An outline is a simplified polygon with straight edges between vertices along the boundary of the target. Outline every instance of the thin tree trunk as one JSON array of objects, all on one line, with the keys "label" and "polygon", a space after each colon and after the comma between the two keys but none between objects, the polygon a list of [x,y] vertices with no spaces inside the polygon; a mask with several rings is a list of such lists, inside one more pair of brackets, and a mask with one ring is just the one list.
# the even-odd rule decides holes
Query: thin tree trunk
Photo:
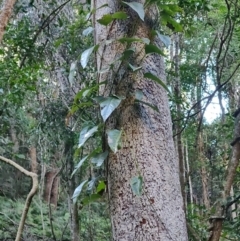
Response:
[{"label": "thin tree trunk", "polygon": [[[237,208],[236,203],[235,203],[230,207],[231,213],[232,220],[233,218],[234,220],[237,216],[237,210],[236,212]],[[231,192],[230,190],[231,199],[234,200],[234,190],[232,185],[231,188]]]},{"label": "thin tree trunk", "polygon": [[[173,40],[175,53],[173,59],[173,61],[175,65],[175,76],[176,76],[173,81],[174,83],[174,91],[175,97],[177,101],[176,107],[177,117],[178,121],[182,117],[181,112],[181,107],[180,103],[181,99],[181,87],[180,78],[179,67],[180,61],[179,56],[180,46],[180,37],[178,33],[177,32],[174,36]],[[185,192],[185,183],[184,176],[185,174],[183,150],[182,135],[182,129],[181,122],[177,121],[176,125],[176,129],[177,137],[176,135],[177,143],[177,148],[179,164],[180,178],[181,190],[184,201],[184,205],[185,205],[184,209],[186,209]]]},{"label": "thin tree trunk", "polygon": [[198,141],[198,155],[200,160],[201,166],[201,172],[202,190],[203,204],[205,205],[206,209],[209,209],[210,207],[210,202],[208,196],[208,180],[206,166],[206,157],[205,159],[203,152],[204,154],[204,145],[203,141],[202,132],[199,132]]},{"label": "thin tree trunk", "polygon": [[202,198],[203,204],[207,210],[208,209],[210,208],[210,202],[208,196],[208,180],[206,164],[206,159],[204,155],[204,150],[203,133],[201,125],[202,119],[203,118],[202,115],[203,115],[202,110],[202,105],[200,99],[201,101],[202,95],[202,79],[198,79],[200,80],[197,80],[197,89],[196,87],[197,94],[196,92],[197,100],[197,104],[198,102],[197,109],[198,114],[197,118],[199,125],[197,132],[196,146],[198,155],[198,159],[201,164],[201,168],[200,172],[202,185]]},{"label": "thin tree trunk", "polygon": [[31,161],[30,163],[31,165],[31,172],[36,173],[37,175],[38,171],[38,167],[37,158],[36,148],[34,147],[30,147],[29,152],[30,157]]},{"label": "thin tree trunk", "polygon": [[188,145],[186,141],[185,152],[186,163],[187,173],[188,179],[189,189],[190,203],[193,204],[193,195],[192,182],[191,177],[189,164],[188,153]]},{"label": "thin tree trunk", "polygon": [[[232,143],[231,144],[233,149],[232,150],[232,156],[230,161],[229,162],[227,172],[226,182],[224,187],[223,198],[226,200],[230,195],[231,189],[236,172],[237,167],[239,166],[240,158],[240,144],[239,140],[240,134],[240,100],[239,98],[238,105],[238,109],[235,113],[235,118],[234,135],[234,139]],[[231,208],[226,205],[225,204],[225,208],[221,208],[219,203],[219,205],[217,214],[218,215],[212,218],[211,217],[212,225],[212,230],[209,239],[209,241],[217,241],[220,239],[222,228],[222,224],[225,218],[227,212],[226,208]]]},{"label": "thin tree trunk", "polygon": [[[15,155],[19,154],[19,141],[16,130],[15,131],[14,125],[15,124],[11,123],[10,131],[11,139],[13,144],[12,151],[12,158],[15,162],[16,161],[16,157]],[[15,192],[14,190],[15,195],[13,196],[17,197],[22,196],[19,194],[21,194],[23,187],[22,188],[23,173],[21,171],[17,170],[15,172],[15,179],[14,177],[13,181],[16,182],[15,187]]]},{"label": "thin tree trunk", "polygon": [[52,204],[56,207],[57,206],[58,198],[59,179],[59,178],[57,175],[59,174],[59,170],[57,169],[49,171],[45,175],[45,185],[44,199],[48,204]]},{"label": "thin tree trunk", "polygon": [[5,0],[3,4],[3,6],[0,12],[0,43],[1,43],[4,33],[6,27],[9,20],[10,19],[14,4],[15,4],[16,0]]},{"label": "thin tree trunk", "polygon": [[[80,239],[80,230],[78,212],[78,205],[76,202],[74,205],[72,198],[72,196],[76,187],[76,183],[75,176],[74,177],[69,179],[68,184],[68,202],[70,217],[70,222],[71,230],[70,228],[71,234],[71,241],[79,241]],[[68,175],[70,176],[74,169],[74,163],[72,155],[72,143],[66,143],[65,146],[65,154],[67,157],[67,161]]]},{"label": "thin tree trunk", "polygon": [[[122,137],[122,148],[115,154],[111,153],[108,160],[108,185],[113,236],[113,240],[121,241],[126,240],[145,240],[184,241],[188,239],[179,176],[179,165],[176,159],[171,127],[172,126],[166,91],[156,83],[142,77],[144,73],[150,72],[165,81],[165,68],[163,58],[155,53],[144,58],[144,44],[139,42],[132,45],[136,50],[135,55],[130,59],[130,63],[135,66],[142,65],[142,70],[136,73],[130,72],[125,64],[117,61],[109,73],[99,74],[99,82],[107,81],[105,88],[100,90],[102,95],[114,94],[126,97],[119,108],[108,122],[107,128],[122,129],[124,133]],[[106,68],[123,53],[127,46],[116,41],[108,45],[101,44],[107,39],[114,39],[126,36],[136,38],[148,38],[149,28],[128,6],[121,6],[121,11],[127,11],[130,17],[126,20],[115,21],[107,27],[101,25],[95,20],[95,37],[96,44],[101,43],[97,56],[97,66],[98,70]],[[96,11],[95,19],[99,19],[105,14],[109,14],[120,10],[120,6],[117,0],[112,1],[100,0],[95,2],[93,7],[97,9],[108,2],[108,7],[104,7]],[[130,182],[133,177],[143,177],[143,191],[141,196],[136,196],[131,189]],[[137,91],[142,91],[143,95],[142,100],[158,107],[159,113],[146,105],[134,104],[133,94]],[[152,42],[160,47],[159,39]],[[152,8],[149,12],[156,13],[156,9]],[[145,18],[155,18],[151,14]]]}]

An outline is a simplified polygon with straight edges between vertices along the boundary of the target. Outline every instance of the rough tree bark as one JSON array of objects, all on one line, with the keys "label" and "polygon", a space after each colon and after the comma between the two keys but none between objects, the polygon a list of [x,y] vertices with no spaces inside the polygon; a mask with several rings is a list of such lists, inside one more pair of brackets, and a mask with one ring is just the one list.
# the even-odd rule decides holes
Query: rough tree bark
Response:
[{"label": "rough tree bark", "polygon": [[[172,134],[172,126],[166,91],[156,83],[143,77],[143,73],[150,72],[165,81],[165,69],[163,58],[155,53],[144,58],[144,44],[139,42],[130,45],[136,49],[135,54],[129,60],[133,66],[142,66],[141,71],[132,73],[128,70],[126,65],[120,61],[116,61],[112,70],[107,73],[97,75],[99,82],[107,81],[105,88],[100,90],[100,94],[105,96],[114,94],[126,97],[119,109],[115,111],[114,116],[108,121],[107,128],[123,129],[122,148],[115,154],[110,154],[108,161],[108,185],[113,236],[113,240],[121,241],[126,240],[159,240],[166,241],[170,240],[183,241],[187,240],[187,235],[185,217],[179,179],[179,167],[175,152]],[[98,71],[106,68],[118,58],[127,46],[116,41],[107,45],[103,44],[105,40],[114,39],[127,36],[137,38],[150,38],[150,26],[138,18],[137,14],[128,7],[115,0],[111,1],[103,0],[94,0],[92,6],[96,9],[107,3],[108,7],[99,8],[93,18],[95,29],[95,43],[100,45],[96,58]],[[106,27],[97,22],[103,15],[113,13],[117,11],[126,11],[130,17],[126,20],[116,20]],[[140,175],[143,177],[143,192],[141,196],[134,195],[130,186],[130,178]],[[143,91],[143,100],[158,107],[158,112],[145,105],[139,104],[134,104],[134,93],[138,90]],[[154,6],[146,11],[146,19],[152,22],[158,13]],[[161,46],[159,40],[155,39],[152,43]],[[141,4],[145,1],[137,1]]]}]

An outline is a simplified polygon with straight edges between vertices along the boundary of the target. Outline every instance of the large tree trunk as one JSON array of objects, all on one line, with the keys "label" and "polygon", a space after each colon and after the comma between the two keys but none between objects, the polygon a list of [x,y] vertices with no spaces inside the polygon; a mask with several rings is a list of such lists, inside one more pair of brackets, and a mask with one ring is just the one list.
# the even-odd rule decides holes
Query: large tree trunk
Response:
[{"label": "large tree trunk", "polygon": [[[136,73],[132,73],[127,70],[127,66],[123,63],[116,61],[112,71],[99,75],[99,82],[108,80],[105,89],[101,89],[101,95],[109,94],[124,95],[126,98],[108,123],[107,128],[123,129],[122,148],[115,154],[110,154],[108,161],[108,179],[111,217],[113,234],[113,240],[160,240],[164,241],[173,240],[183,241],[187,240],[187,235],[184,210],[179,179],[179,166],[176,157],[172,135],[172,126],[166,91],[156,83],[142,77],[144,73],[150,72],[163,80],[165,79],[165,69],[163,58],[156,54],[149,55],[142,60],[144,56],[144,43],[135,43],[136,53],[129,62],[135,66],[142,65],[142,70]],[[143,38],[149,38],[149,28],[128,6],[119,5],[119,1],[96,0],[93,8],[98,8],[104,4],[108,3],[108,7],[104,7],[96,11],[94,18],[95,28],[95,38],[96,44],[101,43],[97,56],[97,70],[107,68],[127,47],[118,42],[114,42],[104,46],[103,41],[107,39],[114,39],[125,36]],[[127,20],[115,21],[107,27],[100,25],[96,20],[100,19],[103,15],[120,11],[119,7],[130,15]],[[141,175],[143,178],[143,193],[139,197],[133,194],[130,185],[130,178]],[[141,90],[144,96],[142,100],[158,107],[158,112],[145,105],[139,104],[134,104],[133,95],[137,90]],[[149,12],[156,13],[156,9],[152,8]],[[152,43],[160,46],[159,40]],[[149,19],[155,17],[148,15]]]}]

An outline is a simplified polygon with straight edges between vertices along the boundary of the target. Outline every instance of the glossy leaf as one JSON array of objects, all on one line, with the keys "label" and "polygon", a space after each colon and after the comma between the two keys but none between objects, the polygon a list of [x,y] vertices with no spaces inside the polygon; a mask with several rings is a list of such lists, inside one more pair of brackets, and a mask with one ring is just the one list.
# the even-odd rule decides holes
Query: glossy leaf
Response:
[{"label": "glossy leaf", "polygon": [[123,0],[123,3],[127,4],[129,6],[135,11],[136,11],[141,20],[144,21],[145,11],[144,13],[144,8],[143,4],[136,2],[124,2]]},{"label": "glossy leaf", "polygon": [[83,187],[88,180],[86,180],[82,182],[75,190],[72,197],[73,201],[74,205],[75,204],[78,198],[81,193]]},{"label": "glossy leaf", "polygon": [[94,28],[90,26],[91,27],[89,27],[84,30],[83,30],[82,34],[85,36],[87,36],[93,32]]},{"label": "glossy leaf", "polygon": [[84,51],[81,56],[81,60],[80,61],[83,68],[86,68],[87,65],[91,54],[92,54],[92,52],[98,48],[98,45],[96,45]]},{"label": "glossy leaf", "polygon": [[82,165],[87,159],[88,159],[89,155],[87,155],[83,158],[82,158],[74,169],[71,175],[71,179],[73,176]]},{"label": "glossy leaf", "polygon": [[111,150],[115,153],[121,148],[121,139],[122,131],[120,131],[116,129],[112,130],[108,130],[107,132],[108,138],[108,144]]},{"label": "glossy leaf", "polygon": [[102,106],[101,115],[104,121],[104,123],[107,119],[112,113],[119,105],[121,103],[121,99],[114,97],[108,97],[104,99],[100,104],[101,108]]},{"label": "glossy leaf", "polygon": [[163,43],[166,47],[167,49],[171,43],[171,40],[169,36],[163,35],[161,34],[157,31],[156,30],[157,35],[159,38]]},{"label": "glossy leaf", "polygon": [[88,183],[87,191],[92,192],[95,186],[97,181],[98,181],[97,178],[93,177]]},{"label": "glossy leaf", "polygon": [[165,56],[162,50],[160,50],[156,45],[148,44],[150,45],[145,45],[145,53],[148,54],[155,53],[159,54],[163,56]]},{"label": "glossy leaf", "polygon": [[100,153],[98,154],[93,157],[92,157],[91,161],[94,165],[95,163],[97,167],[100,167],[101,166],[108,155],[108,151],[104,151],[106,152]]},{"label": "glossy leaf", "polygon": [[153,80],[159,84],[167,91],[170,93],[170,92],[167,87],[165,83],[156,76],[149,72],[145,73],[144,76],[145,78],[149,78],[149,79]]},{"label": "glossy leaf", "polygon": [[78,148],[82,147],[85,143],[94,133],[98,131],[98,126],[93,126],[95,127],[91,128],[88,126],[87,126],[83,128],[80,133]]},{"label": "glossy leaf", "polygon": [[130,182],[131,188],[134,194],[138,196],[139,196],[143,193],[142,192],[143,178],[140,176],[136,176],[132,178],[131,178]]},{"label": "glossy leaf", "polygon": [[84,68],[86,67],[89,60],[90,56],[94,50],[94,48],[95,46],[92,47],[84,51],[81,56],[81,60],[80,61],[83,68]]}]

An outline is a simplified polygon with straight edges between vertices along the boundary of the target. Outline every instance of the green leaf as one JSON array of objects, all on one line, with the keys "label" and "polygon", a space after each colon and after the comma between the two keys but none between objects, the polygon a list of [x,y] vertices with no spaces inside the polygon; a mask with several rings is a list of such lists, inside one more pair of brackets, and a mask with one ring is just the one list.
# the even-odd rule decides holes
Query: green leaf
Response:
[{"label": "green leaf", "polygon": [[142,42],[143,40],[139,38],[134,38],[124,37],[116,40],[123,44],[124,43],[128,43],[129,44],[133,42]]},{"label": "green leaf", "polygon": [[120,149],[121,145],[121,139],[122,131],[120,131],[116,129],[112,130],[108,130],[107,132],[108,138],[108,144],[111,150],[115,153]]},{"label": "green leaf", "polygon": [[15,154],[15,158],[16,157],[20,159],[25,159],[26,158],[25,155],[21,154]]},{"label": "green leaf", "polygon": [[88,197],[85,197],[82,201],[83,206],[88,205],[88,204],[93,202],[99,199],[100,197],[101,199],[101,195],[99,194],[92,194]]},{"label": "green leaf", "polygon": [[148,72],[143,75],[145,76],[143,77],[148,78],[155,81],[156,82],[161,85],[164,89],[170,93],[170,92],[167,87],[165,83],[156,76],[152,74],[149,72]]},{"label": "green leaf", "polygon": [[135,48],[128,48],[130,49],[126,49],[122,54],[122,58],[121,56],[120,60],[124,60],[129,59],[131,55],[135,52]]},{"label": "green leaf", "polygon": [[88,96],[93,93],[97,91],[99,86],[105,84],[105,82],[100,82],[102,83],[96,84],[95,85],[90,87],[86,87],[82,89],[75,95],[74,99],[74,103],[77,104],[79,103],[79,99],[80,100],[83,98]]},{"label": "green leaf", "polygon": [[144,21],[144,14],[145,16],[144,8],[143,4],[136,2],[124,2],[123,0],[123,3],[127,4],[129,6],[135,11],[136,11],[142,21]]},{"label": "green leaf", "polygon": [[105,189],[106,187],[106,185],[104,181],[100,181],[97,187],[97,193],[98,193]]},{"label": "green leaf", "polygon": [[136,67],[132,65],[129,63],[129,67],[131,68],[133,72],[140,70],[142,67],[143,66]]},{"label": "green leaf", "polygon": [[91,27],[89,27],[84,30],[83,29],[83,33],[82,31],[83,36],[87,36],[91,33],[93,32],[94,28],[90,26]]},{"label": "green leaf", "polygon": [[81,192],[84,185],[88,180],[86,180],[82,182],[75,190],[72,197],[73,201],[74,205],[75,204]]},{"label": "green leaf", "polygon": [[142,176],[136,176],[132,178],[131,178],[130,182],[131,188],[134,194],[138,196],[140,196],[142,194],[142,190],[143,180]]},{"label": "green leaf", "polygon": [[68,79],[69,77],[69,82],[71,86],[73,85],[74,81],[75,71],[77,62],[75,60],[73,63],[72,61],[70,68],[69,76]]},{"label": "green leaf", "polygon": [[94,127],[90,129],[90,126],[87,126],[83,128],[80,133],[78,148],[82,147],[89,138],[96,132],[97,132],[98,128],[98,126],[94,126]]},{"label": "green leaf", "polygon": [[164,10],[161,14],[161,20],[163,24],[163,25],[167,25],[167,27],[168,27],[172,30],[178,32],[182,32],[183,30],[183,29],[182,25],[177,22],[174,18],[165,11]]},{"label": "green leaf", "polygon": [[150,45],[145,45],[145,52],[146,54],[157,53],[163,56],[165,56],[162,50],[160,50],[156,45],[148,44]]},{"label": "green leaf", "polygon": [[160,31],[156,31],[157,35],[166,47],[167,49],[171,43],[171,40],[169,36],[163,35],[158,32]]},{"label": "green leaf", "polygon": [[112,14],[112,18],[115,19],[127,19],[128,15],[124,12],[114,12],[116,13]]},{"label": "green leaf", "polygon": [[87,65],[91,54],[92,54],[92,52],[97,50],[99,46],[100,45],[96,45],[84,51],[81,56],[81,60],[80,61],[83,68],[86,68]]},{"label": "green leaf", "polygon": [[86,155],[85,157],[80,160],[78,164],[74,169],[72,173],[70,178],[74,177],[73,176],[82,165],[87,159],[88,159],[89,155]]},{"label": "green leaf", "polygon": [[112,113],[119,105],[121,103],[121,99],[120,98],[112,97],[108,97],[106,98],[101,102],[100,103],[100,107],[102,108],[101,113],[101,115],[104,121],[104,123],[107,119]]},{"label": "green leaf", "polygon": [[106,26],[113,21],[112,15],[108,14],[105,15],[104,14],[102,18],[97,20],[97,22],[101,24],[102,25]]},{"label": "green leaf", "polygon": [[100,167],[101,166],[108,155],[108,151],[104,151],[106,152],[100,153],[94,156],[91,160],[91,161],[94,165],[95,163],[97,167]]}]

